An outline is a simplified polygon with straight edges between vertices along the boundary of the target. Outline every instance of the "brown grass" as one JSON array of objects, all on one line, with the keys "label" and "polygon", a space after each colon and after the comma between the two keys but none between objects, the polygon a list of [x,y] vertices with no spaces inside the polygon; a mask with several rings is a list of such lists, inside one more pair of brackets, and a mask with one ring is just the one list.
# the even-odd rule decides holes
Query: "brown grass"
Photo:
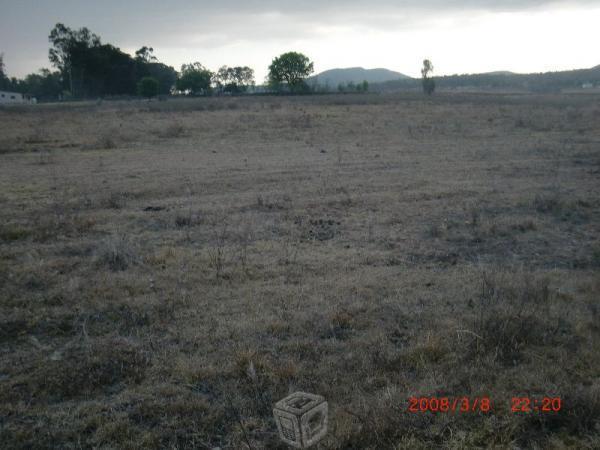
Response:
[{"label": "brown grass", "polygon": [[[600,132],[595,98],[582,96],[402,95],[232,98],[44,105],[0,110],[0,293],[0,440],[2,448],[121,448],[282,449],[271,413],[272,404],[296,389],[324,395],[330,404],[329,433],[320,446],[329,449],[468,448],[598,448],[600,444],[600,311],[598,293],[600,199],[597,194]],[[408,397],[413,396],[489,396],[493,401],[493,413],[408,413]],[[558,413],[512,414],[511,396],[561,396],[564,409]]]}]

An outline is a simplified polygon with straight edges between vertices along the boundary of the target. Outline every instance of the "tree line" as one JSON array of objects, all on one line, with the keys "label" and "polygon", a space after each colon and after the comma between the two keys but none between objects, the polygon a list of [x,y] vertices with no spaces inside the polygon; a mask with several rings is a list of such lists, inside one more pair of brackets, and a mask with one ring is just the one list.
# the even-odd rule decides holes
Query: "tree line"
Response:
[{"label": "tree line", "polygon": [[[100,37],[86,28],[72,29],[59,22],[50,32],[48,58],[54,70],[44,68],[21,79],[6,76],[3,59],[0,53],[0,89],[30,94],[41,100],[140,95],[146,97],[176,93],[191,95],[210,95],[216,93],[241,94],[255,86],[253,69],[246,66],[229,67],[224,65],[214,73],[198,62],[183,64],[179,71],[157,60],[152,47],[142,46],[133,56],[108,43],[103,43]],[[301,93],[311,91],[305,80],[313,71],[313,64],[305,55],[295,52],[288,52],[274,58],[269,68],[267,89],[278,92]]]},{"label": "tree line", "polygon": [[[94,98],[110,96],[132,96],[137,95],[149,98],[159,95],[180,94],[196,96],[218,94],[242,94],[255,87],[254,72],[249,66],[221,67],[214,73],[198,62],[183,64],[179,71],[157,60],[152,47],[142,46],[133,56],[108,43],[103,43],[100,37],[86,28],[72,29],[58,22],[48,36],[50,45],[48,58],[55,70],[44,68],[21,79],[6,76],[2,54],[0,54],[0,90],[13,91],[31,95],[42,101],[76,98]],[[316,85],[309,85],[306,80],[314,72],[314,64],[306,55],[296,52],[287,52],[274,58],[270,64],[266,84],[263,89],[269,92],[298,94],[330,92],[328,88]],[[432,76],[433,66],[429,60],[423,60],[422,79],[422,90],[431,96],[436,86]],[[368,92],[369,82],[338,84],[338,92]],[[417,80],[412,79],[403,81],[407,85],[413,85]]]}]

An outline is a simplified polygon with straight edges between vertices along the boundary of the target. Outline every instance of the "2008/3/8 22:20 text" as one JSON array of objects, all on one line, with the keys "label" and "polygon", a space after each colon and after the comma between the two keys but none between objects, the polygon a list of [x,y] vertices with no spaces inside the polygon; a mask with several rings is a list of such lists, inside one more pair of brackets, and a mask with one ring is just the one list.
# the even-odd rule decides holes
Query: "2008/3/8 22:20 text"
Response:
[{"label": "2008/3/8 22:20 text", "polygon": [[[409,402],[408,411],[413,412],[459,412],[463,413],[474,412],[481,412],[485,413],[493,411],[493,405],[492,400],[488,397],[409,397]],[[511,406],[510,411],[514,413],[546,412],[550,413],[562,410],[562,401],[560,397],[543,397],[539,398],[529,397],[513,397],[511,400]]]}]

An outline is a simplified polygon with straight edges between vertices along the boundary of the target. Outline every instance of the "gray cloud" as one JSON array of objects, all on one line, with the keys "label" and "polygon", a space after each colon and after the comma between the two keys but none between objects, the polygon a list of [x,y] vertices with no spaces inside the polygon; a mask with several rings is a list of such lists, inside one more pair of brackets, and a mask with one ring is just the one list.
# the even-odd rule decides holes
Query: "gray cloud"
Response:
[{"label": "gray cloud", "polygon": [[[106,0],[102,1],[62,0],[22,0],[18,1],[0,0],[0,52],[4,52],[8,70],[19,75],[35,70],[34,61],[45,65],[48,47],[47,35],[54,24],[60,22],[75,28],[86,26],[101,36],[104,41],[128,49],[146,45],[164,48],[186,48],[219,47],[241,42],[264,43],[288,42],[301,39],[326,39],[325,31],[333,27],[344,27],[360,33],[370,30],[381,31],[408,30],[427,26],[438,17],[462,17],[483,12],[504,12],[555,7],[556,2],[545,0],[465,0],[461,1],[425,0],[394,1],[390,0],[329,0],[288,1],[282,0],[228,0],[214,1],[172,0]],[[598,0],[579,0],[557,3],[564,7],[598,5]]]}]

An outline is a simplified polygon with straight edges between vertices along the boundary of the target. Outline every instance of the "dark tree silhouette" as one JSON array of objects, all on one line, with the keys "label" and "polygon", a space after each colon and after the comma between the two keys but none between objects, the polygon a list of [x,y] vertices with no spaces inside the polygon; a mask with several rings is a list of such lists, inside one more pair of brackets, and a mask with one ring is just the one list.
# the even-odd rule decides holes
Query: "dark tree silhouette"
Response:
[{"label": "dark tree silhouette", "polygon": [[269,68],[269,82],[272,87],[280,91],[287,88],[292,92],[300,92],[306,90],[307,86],[303,80],[313,72],[314,66],[307,56],[297,52],[288,52],[274,58]]},{"label": "dark tree silhouette", "polygon": [[222,66],[215,75],[215,78],[218,88],[224,92],[238,93],[246,91],[249,86],[254,84],[254,71],[250,67],[244,66],[243,67],[239,66],[234,67]]},{"label": "dark tree silhouette", "polygon": [[435,91],[435,82],[431,76],[434,68],[430,60],[426,59],[423,62],[423,66],[421,70],[423,90],[425,94],[430,95]]},{"label": "dark tree silhouette", "polygon": [[156,96],[159,91],[159,84],[158,80],[152,77],[144,77],[137,83],[137,91],[138,95],[145,97],[149,99]]},{"label": "dark tree silhouette", "polygon": [[211,90],[211,85],[214,74],[203,66],[198,62],[182,65],[180,75],[176,83],[177,90],[188,93],[192,95],[208,94]]}]

